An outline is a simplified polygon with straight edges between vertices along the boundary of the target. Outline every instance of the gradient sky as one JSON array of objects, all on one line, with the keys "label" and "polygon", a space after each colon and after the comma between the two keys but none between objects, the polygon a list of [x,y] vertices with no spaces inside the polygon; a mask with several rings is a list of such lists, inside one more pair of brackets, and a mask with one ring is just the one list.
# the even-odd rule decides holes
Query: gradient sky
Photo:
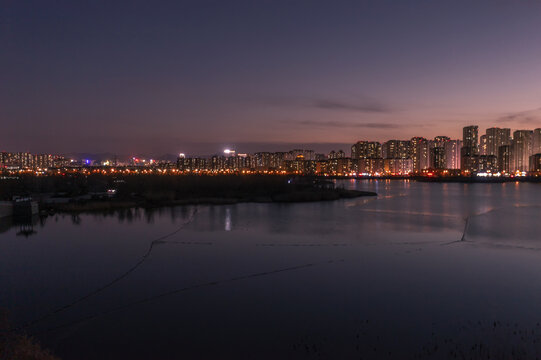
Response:
[{"label": "gradient sky", "polygon": [[324,151],[360,140],[406,139],[415,136],[433,137],[440,134],[460,138],[463,125],[478,124],[483,129],[494,125],[516,129],[541,127],[541,0],[469,0],[277,1],[255,0],[243,1],[46,1],[0,0],[0,150],[43,152],[190,153],[211,154],[231,145],[239,151],[284,150],[299,143]]}]

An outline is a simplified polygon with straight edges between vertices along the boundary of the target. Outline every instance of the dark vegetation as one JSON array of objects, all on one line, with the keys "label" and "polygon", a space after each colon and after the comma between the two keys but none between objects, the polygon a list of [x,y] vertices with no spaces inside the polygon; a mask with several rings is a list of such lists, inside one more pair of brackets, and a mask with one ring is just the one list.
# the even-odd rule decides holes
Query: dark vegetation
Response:
[{"label": "dark vegetation", "polygon": [[87,176],[78,174],[73,175],[61,176],[44,176],[22,175],[15,178],[9,178],[0,180],[0,200],[9,200],[16,195],[29,195],[52,194],[56,196],[65,196],[72,197],[87,194],[90,192],[103,191],[114,181],[111,177],[96,175]]},{"label": "dark vegetation", "polygon": [[[146,207],[172,205],[210,203],[215,204],[224,204],[242,202],[293,202],[324,201],[363,196],[377,195],[375,193],[335,188],[333,182],[309,177],[296,177],[276,175],[231,175],[209,176],[190,175],[186,176],[164,175],[86,175],[75,174],[67,176],[47,176],[43,177],[23,176],[17,179],[2,180],[0,187],[0,198],[9,199],[16,195],[29,195],[44,202],[42,207],[60,211],[89,211],[109,210],[134,206],[142,206]],[[51,201],[45,203],[46,199],[63,198],[70,201],[51,203]],[[116,191],[113,196],[106,191],[112,189]]]},{"label": "dark vegetation", "polygon": [[0,360],[59,360],[59,358],[55,357],[47,350],[42,348],[36,340],[28,336],[12,332],[9,329],[9,324],[7,320],[7,316],[5,311],[0,311]]}]

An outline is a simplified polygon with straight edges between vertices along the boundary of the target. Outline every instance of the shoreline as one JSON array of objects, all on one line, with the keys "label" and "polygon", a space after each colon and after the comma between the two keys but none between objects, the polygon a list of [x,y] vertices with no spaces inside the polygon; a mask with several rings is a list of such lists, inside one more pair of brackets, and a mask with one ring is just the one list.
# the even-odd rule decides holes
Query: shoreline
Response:
[{"label": "shoreline", "polygon": [[317,179],[338,180],[406,180],[422,182],[432,182],[467,183],[505,183],[510,182],[533,183],[541,183],[541,177],[533,177],[529,176],[521,177],[472,177],[454,176],[440,177],[436,176],[432,177],[422,176],[382,176],[378,177],[360,176],[321,176]]},{"label": "shoreline", "polygon": [[147,209],[191,205],[228,205],[244,203],[268,203],[287,204],[330,201],[368,196],[377,196],[377,193],[368,191],[337,189],[324,191],[297,191],[266,196],[223,197],[198,197],[172,200],[154,201],[134,199],[135,200],[91,200],[73,201],[61,203],[44,203],[40,204],[41,212],[68,213],[78,213],[91,212],[112,211],[138,207]]}]

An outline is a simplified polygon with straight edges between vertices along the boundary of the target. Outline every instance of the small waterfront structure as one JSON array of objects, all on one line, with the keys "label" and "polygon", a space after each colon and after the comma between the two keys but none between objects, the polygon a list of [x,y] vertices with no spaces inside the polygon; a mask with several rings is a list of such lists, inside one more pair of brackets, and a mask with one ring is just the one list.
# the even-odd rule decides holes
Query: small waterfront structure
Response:
[{"label": "small waterfront structure", "polygon": [[17,197],[13,199],[13,216],[18,217],[23,217],[37,215],[39,212],[39,207],[37,201],[33,201],[31,197]]},{"label": "small waterfront structure", "polygon": [[12,216],[13,214],[13,202],[11,201],[0,201],[0,218]]}]

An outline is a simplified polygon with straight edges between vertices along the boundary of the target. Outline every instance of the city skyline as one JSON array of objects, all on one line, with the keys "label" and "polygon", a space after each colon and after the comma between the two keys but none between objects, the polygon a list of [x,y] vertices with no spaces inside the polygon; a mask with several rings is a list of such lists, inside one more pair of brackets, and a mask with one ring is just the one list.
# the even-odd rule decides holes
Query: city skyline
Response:
[{"label": "city skyline", "polygon": [[87,167],[104,167],[109,170],[97,170],[97,172],[114,174],[117,170],[130,172],[130,166],[136,175],[139,171],[132,168],[147,167],[142,173],[152,173],[154,169],[163,174],[180,174],[201,173],[216,174],[225,173],[248,174],[252,173],[271,174],[294,174],[328,176],[442,176],[446,177],[475,176],[531,176],[538,178],[541,173],[541,128],[513,131],[509,128],[492,127],[485,130],[485,134],[480,134],[478,125],[470,125],[462,128],[462,139],[452,139],[448,136],[441,135],[431,139],[417,136],[407,140],[390,139],[382,143],[370,140],[360,140],[351,145],[349,155],[343,149],[333,150],[326,154],[300,147],[287,151],[260,151],[252,153],[244,153],[233,148],[224,149],[221,153],[210,156],[201,156],[179,153],[175,160],[160,158],[143,158],[136,156],[123,159],[114,154],[102,159],[88,157],[71,158],[61,155],[0,152],[0,169],[10,174],[29,172],[38,175],[55,175],[75,169],[87,174]]},{"label": "city skyline", "polygon": [[380,141],[390,138],[407,139],[421,134],[429,139],[443,134],[459,139],[461,127],[474,123],[486,128],[493,124],[519,129],[534,127],[541,119],[541,45],[533,35],[541,30],[541,3],[532,1],[479,1],[397,2],[347,1],[332,5],[324,1],[262,2],[257,5],[247,1],[217,2],[161,2],[159,6],[149,3],[77,3],[3,2],[0,11],[0,43],[4,49],[0,61],[3,87],[0,91],[0,118],[5,125],[0,135],[0,149],[58,153],[95,152],[166,154],[184,151],[196,154],[210,154],[219,148],[244,146],[246,151],[285,149],[299,143],[323,151],[364,138]]}]

